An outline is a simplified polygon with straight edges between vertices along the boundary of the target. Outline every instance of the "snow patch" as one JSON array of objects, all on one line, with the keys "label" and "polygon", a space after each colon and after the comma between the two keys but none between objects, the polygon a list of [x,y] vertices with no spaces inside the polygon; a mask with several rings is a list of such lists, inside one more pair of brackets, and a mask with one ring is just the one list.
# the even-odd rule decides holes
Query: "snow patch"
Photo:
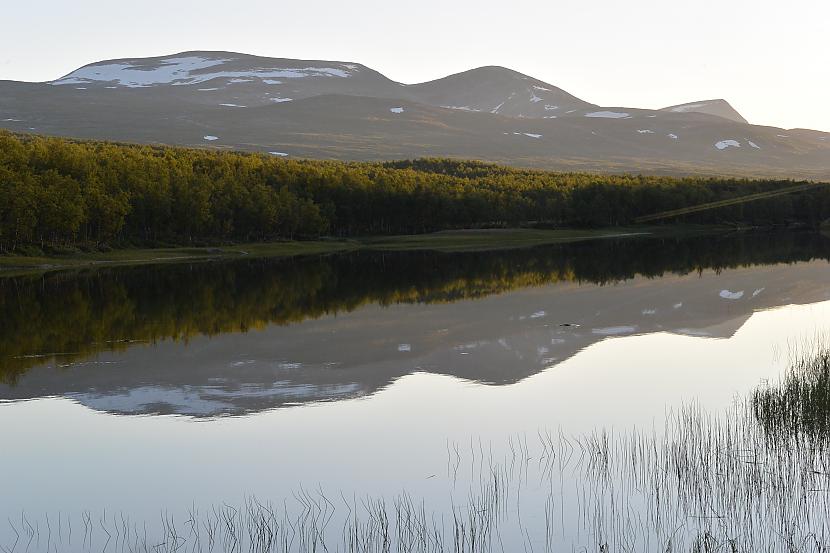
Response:
[{"label": "snow patch", "polygon": [[404,344],[399,344],[397,348],[399,352],[410,352],[412,348],[410,344],[402,343]]},{"label": "snow patch", "polygon": [[[160,61],[137,61],[130,63],[106,63],[90,65],[79,69],[62,78],[49,83],[53,85],[82,84],[97,82],[114,82],[122,86],[135,88],[166,84],[179,85],[188,85],[197,84],[218,78],[227,78],[234,82],[250,82],[256,78],[265,79],[320,77],[334,77],[347,78],[351,76],[350,70],[329,67],[283,68],[257,68],[245,71],[221,71],[203,72],[207,69],[214,68],[232,60],[228,59],[209,59],[197,56],[183,56],[164,59]],[[267,84],[280,84],[280,81],[272,81]]]},{"label": "snow patch", "polygon": [[764,291],[765,291],[765,288],[763,287],[758,289],[757,289],[752,293],[752,297],[754,298],[756,297]]},{"label": "snow patch", "polygon": [[535,103],[537,103],[543,100],[542,98],[541,98],[534,94],[536,93],[531,93],[531,95],[530,102]]},{"label": "snow patch", "polygon": [[439,107],[441,107],[447,109],[459,110],[464,111],[477,112],[481,111],[479,109],[475,109],[468,106],[457,106],[443,105]]},{"label": "snow patch", "polygon": [[653,130],[645,129],[636,131],[640,134],[655,134]]},{"label": "snow patch", "polygon": [[559,109],[559,106],[555,105],[546,104],[543,108],[547,111],[551,111]]},{"label": "snow patch", "polygon": [[533,88],[537,90],[544,91],[552,91],[548,88],[542,87],[543,86],[533,85]]},{"label": "snow patch", "polygon": [[748,140],[748,144],[753,148],[757,149],[761,149],[762,148],[752,141]]},{"label": "snow patch", "polygon": [[584,117],[595,118],[601,118],[618,119],[631,117],[629,113],[622,112],[604,111],[599,111],[597,112],[586,113]]},{"label": "snow patch", "polygon": [[282,81],[270,79],[264,79],[261,81],[265,84],[272,85],[277,85],[282,84]]},{"label": "snow patch", "polygon": [[673,133],[669,133],[668,135],[667,133],[667,137],[671,138],[673,140],[677,140],[679,139],[678,135],[677,135]]},{"label": "snow patch", "polygon": [[699,103],[695,104],[690,104],[681,106],[673,107],[670,111],[678,113],[684,113],[695,110],[695,109],[703,107],[707,105],[707,103]]},{"label": "snow patch", "polygon": [[707,337],[712,335],[710,332],[703,330],[688,328],[681,328],[676,331],[677,333],[690,336],[703,337]]},{"label": "snow patch", "polygon": [[211,135],[206,135],[202,138],[205,140],[209,141],[213,141],[218,140],[219,137]]},{"label": "snow patch", "polygon": [[719,295],[721,298],[726,299],[733,300],[737,300],[741,299],[744,295],[744,291],[732,292],[728,290],[722,290]]},{"label": "snow patch", "polygon": [[191,72],[216,66],[231,60],[219,59],[210,59],[194,56],[171,58],[161,61],[155,66],[145,66],[126,63],[108,63],[91,65],[79,69],[52,83],[53,85],[82,84],[94,82],[115,82],[121,85],[133,88],[150,86],[158,84],[169,84],[176,81],[190,78]]},{"label": "snow patch", "polygon": [[741,145],[739,141],[729,139],[731,140],[722,140],[718,142],[714,145],[718,150],[722,150],[726,149],[730,147],[736,147],[740,149]]},{"label": "snow patch", "polygon": [[267,152],[271,155],[281,157],[287,157],[289,154],[283,152],[279,152],[271,151],[272,152]]},{"label": "snow patch", "polygon": [[405,111],[403,107],[394,107],[389,109],[390,112],[397,114],[403,113]]},{"label": "snow patch", "polygon": [[289,98],[282,98],[276,97],[274,98],[269,98],[269,100],[276,103],[280,103],[293,101],[293,99]]},{"label": "snow patch", "polygon": [[539,134],[529,133],[523,133],[525,136],[538,139],[539,138],[540,138],[544,135]]},{"label": "snow patch", "polygon": [[229,107],[240,108],[244,108],[247,106],[230,103],[221,103],[220,106]]},{"label": "snow patch", "polygon": [[491,113],[495,114],[504,106],[505,102],[503,102],[491,110]]},{"label": "snow patch", "polygon": [[[200,88],[196,90],[198,91],[216,91],[221,89],[217,87],[212,87],[214,88]],[[109,88],[111,87],[106,87]]]},{"label": "snow patch", "polygon": [[606,336],[626,334],[630,334],[636,332],[637,328],[633,326],[616,326],[610,327],[596,328],[592,329],[592,333],[596,335],[602,335]]}]

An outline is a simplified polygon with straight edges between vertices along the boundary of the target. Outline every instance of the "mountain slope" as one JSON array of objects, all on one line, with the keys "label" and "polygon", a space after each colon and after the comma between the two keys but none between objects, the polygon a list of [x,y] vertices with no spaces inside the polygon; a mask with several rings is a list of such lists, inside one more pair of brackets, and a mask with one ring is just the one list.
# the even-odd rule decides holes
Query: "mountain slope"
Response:
[{"label": "mountain slope", "polygon": [[482,67],[433,81],[407,87],[406,92],[409,98],[427,105],[444,107],[453,109],[529,118],[553,118],[573,110],[596,107],[554,86],[502,67]]},{"label": "mountain slope", "polygon": [[226,52],[187,52],[163,57],[112,60],[87,65],[55,81],[44,83],[0,82],[0,127],[14,131],[98,139],[246,150],[301,157],[370,160],[439,156],[462,157],[550,169],[688,174],[692,173],[819,178],[830,178],[830,134],[814,131],[779,129],[748,124],[724,101],[697,102],[656,111],[592,105],[554,86],[502,67],[486,67],[415,85],[400,84],[365,66],[343,62],[267,58]]},{"label": "mountain slope", "polygon": [[737,122],[742,123],[749,123],[746,119],[725,100],[721,99],[715,99],[688,103],[667,107],[660,110],[676,113],[701,113],[713,115]]}]

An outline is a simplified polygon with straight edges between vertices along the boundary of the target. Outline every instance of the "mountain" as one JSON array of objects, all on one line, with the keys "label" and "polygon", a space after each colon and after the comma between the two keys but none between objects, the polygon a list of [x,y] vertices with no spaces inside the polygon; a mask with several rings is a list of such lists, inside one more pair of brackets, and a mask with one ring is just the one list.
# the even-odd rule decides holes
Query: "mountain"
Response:
[{"label": "mountain", "polygon": [[552,119],[564,113],[572,113],[577,110],[596,107],[554,86],[503,67],[482,67],[429,82],[406,87],[407,98],[426,105],[466,111],[491,113],[513,117]]},{"label": "mountain", "polygon": [[702,101],[656,110],[590,104],[553,85],[503,67],[483,67],[425,83],[408,85],[394,81],[363,65],[346,62],[268,58],[235,53],[195,51],[160,57],[110,60],[89,64],[59,79],[43,83],[0,81],[0,127],[13,131],[86,138],[252,151],[281,156],[359,160],[381,160],[433,156],[470,158],[545,169],[682,174],[719,174],[830,179],[830,134],[816,131],[788,130],[748,124],[725,100]]},{"label": "mountain", "polygon": [[675,113],[703,113],[716,116],[740,123],[749,123],[746,119],[725,100],[721,99],[715,99],[688,103],[667,107],[660,110]]}]

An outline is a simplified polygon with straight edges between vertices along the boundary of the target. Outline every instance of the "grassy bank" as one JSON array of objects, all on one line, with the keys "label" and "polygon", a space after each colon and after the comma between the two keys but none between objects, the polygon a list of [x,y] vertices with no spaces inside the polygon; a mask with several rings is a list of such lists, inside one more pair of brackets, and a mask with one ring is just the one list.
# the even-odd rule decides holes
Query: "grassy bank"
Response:
[{"label": "grassy bank", "polygon": [[267,257],[272,258],[325,254],[364,249],[388,251],[407,251],[426,250],[446,252],[493,251],[588,240],[650,236],[683,236],[693,234],[722,232],[726,228],[713,226],[627,227],[587,230],[565,229],[550,230],[542,229],[477,229],[446,231],[427,234],[376,237],[372,236],[353,239],[333,239],[313,241],[286,241],[198,247],[125,248],[105,251],[54,253],[39,255],[0,255],[0,276],[5,276],[83,267],[136,265],[206,261],[223,259]]},{"label": "grassy bank", "polygon": [[26,256],[20,255],[10,255],[0,256],[0,276],[6,275],[84,267],[137,265],[202,261],[221,259],[265,257],[286,257],[330,253],[349,250],[359,247],[358,243],[348,240],[324,240],[320,241],[285,241],[265,243],[251,243],[226,246],[194,247],[129,248],[92,252],[77,252]]}]

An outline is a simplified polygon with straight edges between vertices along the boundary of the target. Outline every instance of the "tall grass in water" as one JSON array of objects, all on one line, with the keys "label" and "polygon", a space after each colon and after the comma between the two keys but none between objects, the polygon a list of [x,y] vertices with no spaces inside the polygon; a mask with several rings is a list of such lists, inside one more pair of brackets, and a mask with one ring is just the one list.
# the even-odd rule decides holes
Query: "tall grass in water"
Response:
[{"label": "tall grass in water", "polygon": [[246,552],[443,553],[580,551],[602,553],[623,552],[688,553],[830,552],[830,442],[828,438],[828,348],[795,360],[779,383],[762,386],[724,412],[712,414],[693,404],[669,413],[661,427],[573,436],[543,430],[533,440],[523,435],[511,440],[497,453],[482,443],[448,444],[446,470],[438,496],[418,500],[404,492],[391,497],[348,497],[340,493],[299,491],[285,501],[273,504],[249,498],[241,507],[222,506],[177,517],[165,516],[152,525],[109,514],[33,519],[27,515],[9,522],[13,531],[0,535],[1,551],[202,552]]},{"label": "tall grass in water", "polygon": [[824,446],[830,438],[830,347],[825,346],[813,354],[801,354],[796,357],[779,383],[760,387],[752,393],[751,402],[755,416],[764,429],[770,439],[808,438],[814,442],[820,441]]}]

